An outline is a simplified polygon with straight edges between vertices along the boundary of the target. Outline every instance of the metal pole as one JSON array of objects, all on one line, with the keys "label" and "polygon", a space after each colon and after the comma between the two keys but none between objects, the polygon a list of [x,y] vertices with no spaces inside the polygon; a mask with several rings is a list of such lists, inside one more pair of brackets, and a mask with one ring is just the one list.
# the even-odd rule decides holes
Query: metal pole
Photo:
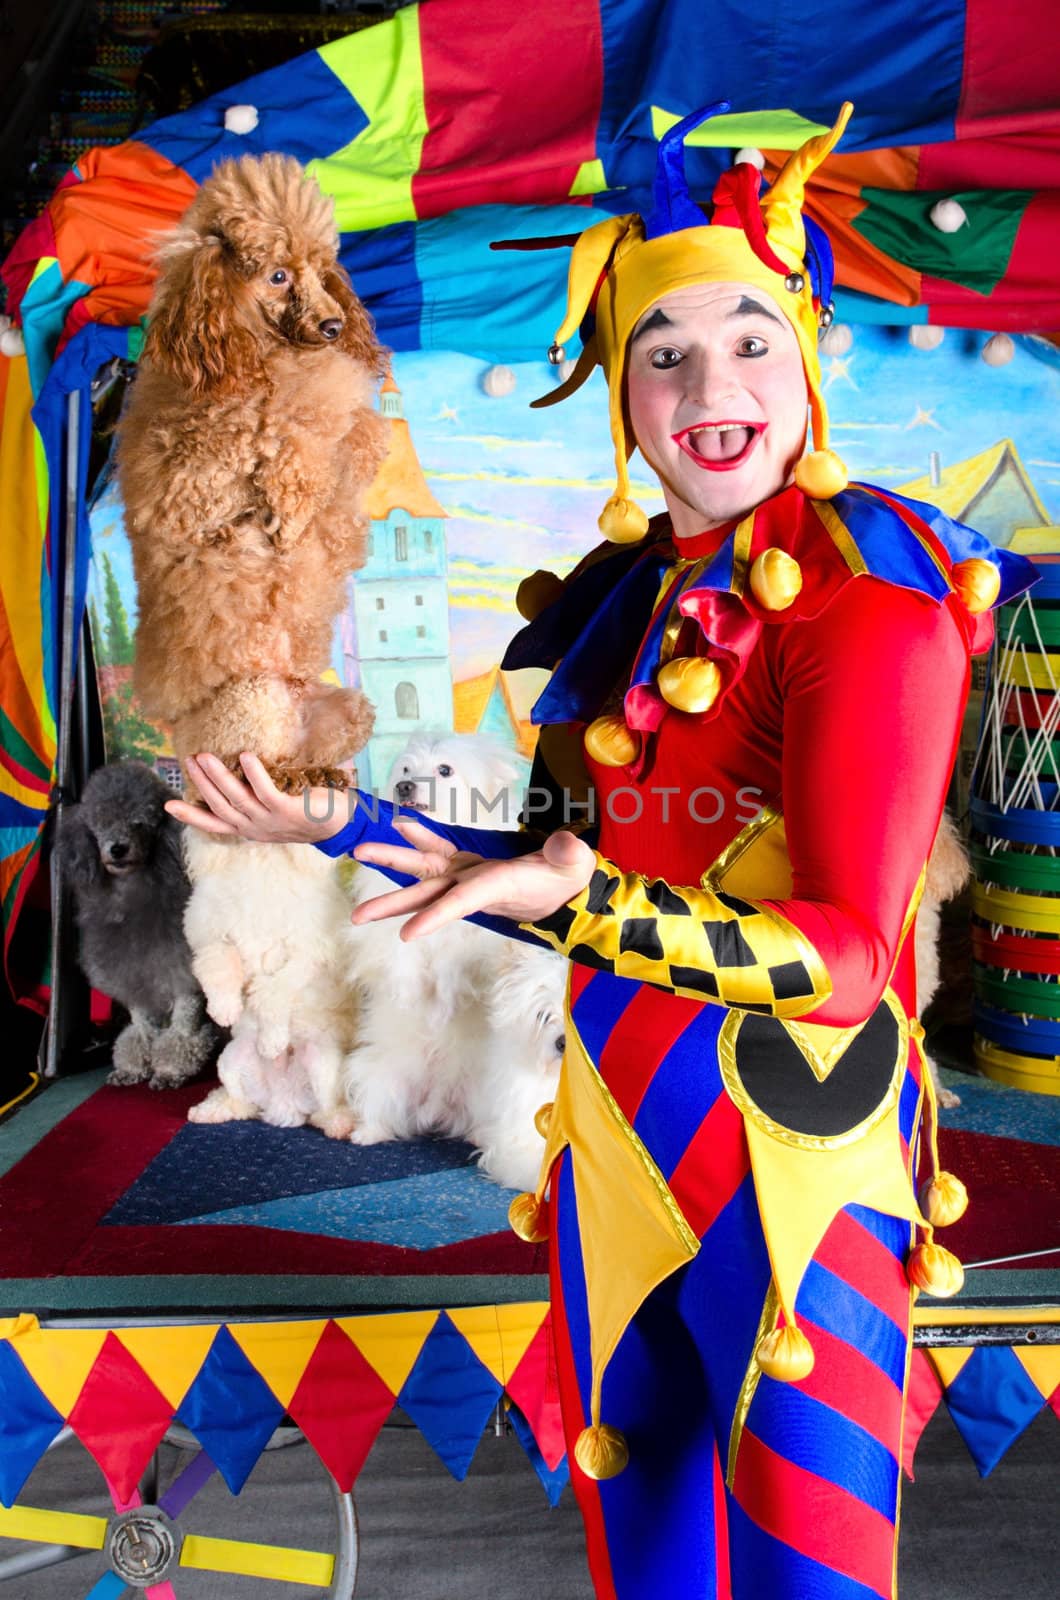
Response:
[{"label": "metal pole", "polygon": [[[73,391],[68,397],[65,500],[64,511],[64,555],[62,567],[62,614],[58,670],[58,725],[57,732],[55,830],[61,825],[66,791],[70,774],[70,754],[74,683],[75,637],[74,597],[77,551],[80,394]],[[51,987],[44,1068],[45,1079],[58,1074],[62,1044],[63,1011],[62,1007],[63,899],[61,877],[53,851],[50,886],[51,930]]]}]

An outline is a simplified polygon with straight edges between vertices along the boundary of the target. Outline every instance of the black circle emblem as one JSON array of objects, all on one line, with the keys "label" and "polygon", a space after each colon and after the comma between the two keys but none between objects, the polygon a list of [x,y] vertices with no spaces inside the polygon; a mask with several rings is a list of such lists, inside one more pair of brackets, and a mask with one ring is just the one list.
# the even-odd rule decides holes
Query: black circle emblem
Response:
[{"label": "black circle emblem", "polygon": [[744,1111],[771,1126],[768,1131],[826,1142],[839,1141],[873,1123],[891,1101],[899,1066],[905,1057],[906,1037],[895,1006],[884,999],[822,1078],[817,1074],[793,1036],[799,1025],[751,1013],[731,1014],[723,1029],[722,1047],[730,1093]]}]

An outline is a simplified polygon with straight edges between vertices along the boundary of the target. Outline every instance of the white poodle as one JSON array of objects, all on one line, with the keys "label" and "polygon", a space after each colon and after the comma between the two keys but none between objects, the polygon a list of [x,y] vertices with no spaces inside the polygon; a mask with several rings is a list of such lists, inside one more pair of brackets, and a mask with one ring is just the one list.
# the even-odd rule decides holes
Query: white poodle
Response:
[{"label": "white poodle", "polygon": [[[939,940],[942,904],[960,893],[971,875],[968,853],[953,818],[948,811],[944,811],[928,862],[923,896],[917,914],[914,933],[916,974],[917,1014],[921,1018],[940,984]],[[960,1095],[942,1084],[936,1063],[928,1053],[926,1057],[940,1105],[949,1109],[961,1105]]]},{"label": "white poodle", "polygon": [[193,890],[185,914],[185,930],[192,952],[192,967],[203,988],[211,1017],[233,1033],[217,1064],[221,1084],[189,1111],[190,1121],[211,1122],[256,1118],[283,1128],[311,1123],[332,1137],[347,1138],[354,1123],[342,1095],[342,1063],[354,1040],[355,1001],[346,976],[353,934],[347,868],[308,845],[255,844],[214,838],[190,828],[185,833],[186,860]]},{"label": "white poodle", "polygon": [[[365,1145],[435,1132],[467,1139],[480,1149],[480,1166],[505,1187],[532,1188],[536,1182],[544,1143],[533,1122],[536,1111],[554,1097],[563,1050],[565,959],[461,921],[425,939],[406,944],[398,936],[404,918],[355,928],[351,977],[360,992],[357,1043],[345,1062],[346,1096],[356,1122],[352,1141]],[[503,750],[479,736],[417,735],[393,765],[388,790],[401,805],[454,824],[515,829],[519,804],[516,768]],[[358,904],[394,887],[371,868],[359,867],[353,888]]]}]

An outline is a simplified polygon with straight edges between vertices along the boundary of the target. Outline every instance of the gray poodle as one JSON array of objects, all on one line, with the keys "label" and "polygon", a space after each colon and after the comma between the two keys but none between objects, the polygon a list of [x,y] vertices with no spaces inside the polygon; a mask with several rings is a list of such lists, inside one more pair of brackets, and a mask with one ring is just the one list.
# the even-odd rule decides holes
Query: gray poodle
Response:
[{"label": "gray poodle", "polygon": [[110,1084],[149,1082],[152,1087],[175,1087],[195,1075],[209,1059],[219,1040],[216,1028],[206,1017],[202,991],[192,971],[190,953],[183,931],[183,913],[190,891],[182,860],[181,826],[163,810],[170,790],[146,764],[129,761],[97,769],[87,783],[81,801],[64,812],[57,844],[63,880],[75,897],[82,969],[93,987],[116,1000],[131,1017],[115,1042]]}]

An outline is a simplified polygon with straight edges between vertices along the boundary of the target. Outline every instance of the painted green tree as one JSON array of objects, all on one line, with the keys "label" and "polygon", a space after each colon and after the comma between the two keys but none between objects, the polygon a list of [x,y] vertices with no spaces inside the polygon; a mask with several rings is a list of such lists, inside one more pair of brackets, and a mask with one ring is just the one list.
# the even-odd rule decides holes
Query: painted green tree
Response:
[{"label": "painted green tree", "polygon": [[102,558],[104,577],[104,605],[105,639],[101,640],[102,647],[99,659],[105,664],[118,666],[131,665],[134,657],[133,639],[130,633],[127,614],[109,556],[104,551]]},{"label": "painted green tree", "polygon": [[102,709],[106,750],[110,760],[127,759],[141,760],[151,766],[165,748],[165,742],[159,730],[141,714],[134,700],[131,683],[119,684],[109,693],[102,696]]}]

